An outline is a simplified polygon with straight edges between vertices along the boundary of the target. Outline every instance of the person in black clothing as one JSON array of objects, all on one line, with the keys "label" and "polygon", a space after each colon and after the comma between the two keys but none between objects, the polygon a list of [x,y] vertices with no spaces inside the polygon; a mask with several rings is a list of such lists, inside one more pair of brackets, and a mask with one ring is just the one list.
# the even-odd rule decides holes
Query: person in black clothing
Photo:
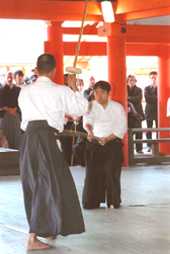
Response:
[{"label": "person in black clothing", "polygon": [[[84,167],[85,165],[85,161],[84,154],[86,145],[86,141],[87,139],[80,136],[76,139],[76,140],[75,144],[72,149],[73,155],[77,158],[78,162],[79,165]],[[79,117],[78,122],[76,126],[76,129],[77,131],[86,133],[86,132],[83,127],[83,122],[82,124],[83,117]],[[71,129],[74,130],[75,128],[75,123],[73,124]]]},{"label": "person in black clothing", "polygon": [[89,80],[89,88],[83,91],[83,96],[89,101],[93,100],[94,96],[93,85],[94,87],[95,81],[95,80],[93,76],[91,76]]},{"label": "person in black clothing", "polygon": [[[71,166],[72,151],[73,137],[62,136],[61,138],[60,136],[61,145],[62,143],[62,148],[64,155],[65,158],[69,166]],[[70,130],[71,127],[74,122],[74,116],[70,115],[65,112],[65,117],[64,130]],[[67,73],[65,74],[64,75],[64,84],[65,86],[69,86],[68,81],[68,73]]]},{"label": "person in black clothing", "polygon": [[[128,86],[127,84],[128,102],[132,103],[136,111],[142,116],[142,117],[144,121],[144,115],[142,107],[142,89],[136,86],[136,81],[137,83],[136,77],[133,75],[129,75],[127,80]],[[142,148],[142,144],[136,144],[136,152],[139,153],[143,154]],[[142,127],[141,122],[142,121],[136,121],[134,127],[136,128],[140,128]],[[136,135],[136,139],[142,139],[142,132],[139,132],[134,135]],[[128,126],[132,125],[130,124],[132,123],[128,122]]]},{"label": "person in black clothing", "polygon": [[12,72],[8,72],[6,75],[6,84],[5,86],[1,88],[0,95],[0,108],[2,109],[1,114],[2,119],[1,122],[0,128],[3,132],[3,133],[7,140],[9,145],[9,148],[14,149],[18,149],[19,145],[19,138],[21,133],[20,126],[21,117],[17,99],[19,95],[21,88],[13,84],[13,79],[14,77]]},{"label": "person in black clothing", "polygon": [[[144,95],[146,103],[145,112],[145,116],[147,124],[147,128],[152,128],[153,126],[153,121],[155,121],[156,128],[158,128],[157,113],[157,71],[151,71],[149,74],[149,76],[151,80],[152,84],[148,86],[145,87],[144,91]],[[147,132],[146,135],[147,139],[151,139],[152,138],[152,134],[151,132]],[[149,153],[151,150],[151,145],[149,142],[147,145],[148,149],[147,150]]]},{"label": "person in black clothing", "polygon": [[135,109],[132,103],[128,102],[128,128],[138,128],[138,122],[143,120],[143,118]]}]

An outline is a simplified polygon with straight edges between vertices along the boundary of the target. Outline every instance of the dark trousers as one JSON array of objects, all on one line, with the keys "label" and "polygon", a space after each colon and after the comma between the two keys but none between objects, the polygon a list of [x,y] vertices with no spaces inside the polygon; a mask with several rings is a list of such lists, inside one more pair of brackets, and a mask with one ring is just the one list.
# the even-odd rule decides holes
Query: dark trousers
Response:
[{"label": "dark trousers", "polygon": [[[158,121],[156,120],[147,120],[147,128],[152,128],[153,126],[153,121],[155,121],[156,127],[157,129],[158,127]],[[152,131],[151,133],[150,131],[146,133],[147,140],[148,139],[152,139]],[[147,143],[147,147],[151,147],[151,143]],[[156,136],[158,139],[158,133],[157,131]]]},{"label": "dark trousers", "polygon": [[48,125],[46,121],[41,120],[29,122],[25,133],[21,136],[19,149],[20,155],[20,165],[21,179],[23,188],[25,208],[28,222],[30,229],[29,233],[35,233],[39,236],[44,237],[54,236],[55,235],[60,234],[65,236],[71,234],[84,232],[84,224],[81,210],[77,193],[72,175],[64,157],[63,153],[59,148],[56,142],[56,137],[54,133],[58,132]]},{"label": "dark trousers", "polygon": [[92,142],[87,142],[86,147],[85,154],[86,170],[86,174],[83,191],[82,201],[84,209],[94,209],[99,207],[100,203],[104,203],[106,194],[107,194],[107,206],[114,205],[115,209],[119,207],[121,202],[121,187],[120,183],[121,169],[124,158],[122,149],[123,143],[118,139],[114,140],[110,140],[104,147],[99,144],[96,144]]},{"label": "dark trousers", "polygon": [[82,144],[77,143],[73,146],[72,151],[73,153],[78,160],[78,164],[82,166],[85,166],[85,160],[84,156],[85,148],[85,142]]},{"label": "dark trousers", "polygon": [[[72,151],[73,139],[74,138],[65,136],[61,137],[60,136],[60,140],[62,145],[62,149],[63,153],[68,165],[71,166],[71,161]],[[68,123],[64,126],[64,130],[70,130],[73,123],[74,122],[66,122]]]},{"label": "dark trousers", "polygon": [[[139,132],[135,133],[135,138],[138,139],[142,139],[142,132]],[[137,151],[142,150],[142,144],[136,144],[136,151],[139,152]],[[138,122],[138,124],[137,128],[142,128],[142,126],[141,122]]]}]

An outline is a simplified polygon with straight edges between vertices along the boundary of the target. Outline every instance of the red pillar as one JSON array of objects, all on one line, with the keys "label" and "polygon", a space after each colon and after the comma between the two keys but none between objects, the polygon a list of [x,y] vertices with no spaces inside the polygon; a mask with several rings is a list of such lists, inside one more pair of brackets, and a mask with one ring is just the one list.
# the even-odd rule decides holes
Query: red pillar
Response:
[{"label": "red pillar", "polygon": [[[170,46],[168,45],[160,45],[159,51],[158,66],[158,127],[163,128],[170,127],[170,124],[169,119],[166,115],[167,111],[167,101],[170,96]],[[170,153],[170,144],[168,143],[160,143],[160,152],[165,153],[163,154],[169,155]],[[159,137],[162,138],[170,138],[170,136],[169,132],[160,132]]]},{"label": "red pillar", "polygon": [[61,27],[62,22],[48,21],[50,22],[46,22],[48,26],[47,28],[47,32],[48,40],[49,41],[45,42],[45,52],[54,55],[54,56],[56,60],[56,65],[57,71],[56,69],[56,74],[53,81],[56,83],[60,84],[64,84],[63,69],[63,58],[64,54],[63,45],[63,32],[62,25]]},{"label": "red pillar", "polygon": [[[111,86],[111,99],[120,102],[124,107],[127,113],[127,94],[126,73],[126,43],[125,36],[109,36],[108,39],[107,47],[108,63],[108,80]],[[126,134],[123,140],[124,146],[124,156],[125,160],[124,162],[124,166],[128,166],[129,165],[128,158],[128,134],[126,131]]]}]

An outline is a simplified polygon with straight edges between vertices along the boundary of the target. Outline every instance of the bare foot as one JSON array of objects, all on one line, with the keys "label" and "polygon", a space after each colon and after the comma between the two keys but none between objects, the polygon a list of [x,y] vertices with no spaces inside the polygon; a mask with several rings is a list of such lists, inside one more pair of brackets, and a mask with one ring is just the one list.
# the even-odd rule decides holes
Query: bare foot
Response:
[{"label": "bare foot", "polygon": [[30,233],[28,239],[26,246],[26,249],[29,250],[35,250],[46,249],[51,247],[51,245],[47,244],[44,243],[40,241],[36,238],[36,234],[34,233]]},{"label": "bare foot", "polygon": [[114,209],[114,205],[110,205],[110,208],[113,209]]}]

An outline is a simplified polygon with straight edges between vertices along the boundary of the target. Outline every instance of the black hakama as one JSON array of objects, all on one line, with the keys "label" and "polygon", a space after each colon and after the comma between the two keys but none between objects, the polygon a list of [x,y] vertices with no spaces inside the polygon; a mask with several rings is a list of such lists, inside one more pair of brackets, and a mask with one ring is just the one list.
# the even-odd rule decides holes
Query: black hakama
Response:
[{"label": "black hakama", "polygon": [[87,142],[85,153],[86,171],[86,175],[84,185],[82,201],[84,209],[92,209],[100,207],[100,203],[105,203],[105,196],[107,196],[107,206],[114,205],[115,209],[119,207],[121,202],[121,193],[120,180],[121,170],[122,164],[124,160],[122,148],[123,144],[120,139],[114,139],[105,144],[105,146],[100,145],[96,140],[91,142]]},{"label": "black hakama", "polygon": [[20,163],[21,177],[23,189],[26,214],[30,229],[30,233],[35,233],[39,236],[46,237],[53,236],[60,234],[64,236],[81,233],[85,231],[84,227],[84,223],[76,189],[70,170],[65,160],[62,152],[58,147],[54,133],[54,129],[49,126],[46,121],[30,121],[25,133],[21,136],[20,143]]},{"label": "black hakama", "polygon": [[8,142],[9,146],[9,148],[13,149],[17,149],[18,151],[19,145],[19,141],[21,133],[20,125],[21,117],[20,119],[20,115],[17,111],[15,116],[6,111],[1,121],[1,125],[0,127],[4,135]]}]

